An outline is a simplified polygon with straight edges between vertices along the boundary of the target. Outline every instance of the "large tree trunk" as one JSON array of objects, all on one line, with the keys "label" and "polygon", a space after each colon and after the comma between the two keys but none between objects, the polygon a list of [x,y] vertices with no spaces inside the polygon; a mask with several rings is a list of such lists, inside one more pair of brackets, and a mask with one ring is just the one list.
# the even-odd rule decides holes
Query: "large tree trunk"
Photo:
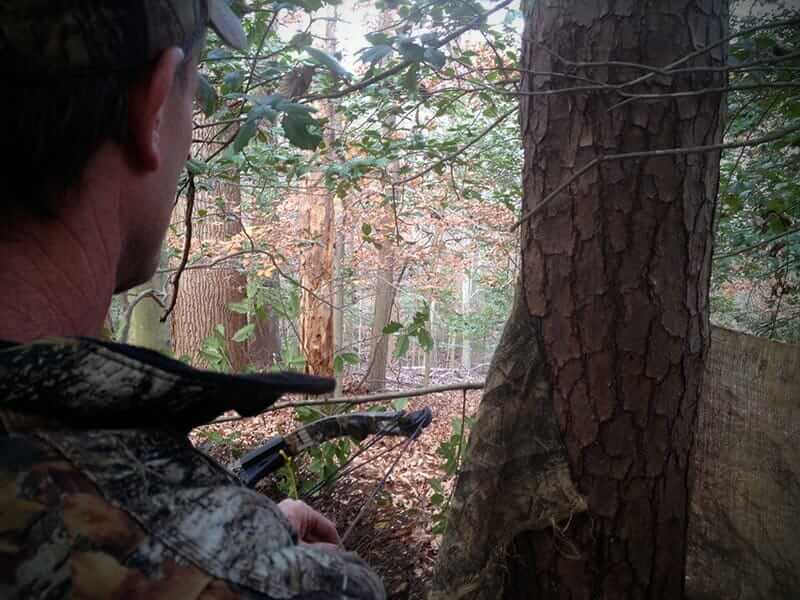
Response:
[{"label": "large tree trunk", "polygon": [[[179,356],[189,356],[195,360],[204,339],[210,335],[217,324],[223,324],[228,341],[227,350],[232,371],[240,371],[249,363],[245,345],[229,340],[246,322],[246,316],[229,310],[228,305],[242,300],[246,293],[246,274],[232,261],[226,261],[212,267],[186,270],[180,280],[180,296],[171,317],[174,355]],[[213,180],[211,190],[198,189],[195,196],[192,248],[196,252],[206,240],[210,242],[229,239],[241,232],[241,194],[237,174],[230,180]],[[196,131],[196,135],[204,136],[208,144],[193,144],[193,155],[201,157],[207,156],[216,148],[210,142],[220,133],[215,126]],[[185,199],[178,203],[176,218],[182,223],[185,211]],[[232,129],[226,136],[236,135],[236,131]]]},{"label": "large tree trunk", "polygon": [[[229,340],[246,322],[246,316],[229,310],[229,304],[241,301],[246,293],[246,274],[231,261],[226,261],[212,267],[187,270],[182,275],[180,282],[180,296],[171,317],[174,352],[176,356],[189,356],[196,360],[204,339],[210,335],[217,324],[223,324],[228,342],[226,346],[232,371],[240,371],[249,363],[245,345]],[[240,203],[240,190],[237,182],[217,181],[211,191],[196,191],[194,215],[206,213],[205,217],[194,218],[192,247],[196,250],[205,241],[228,239],[241,231],[241,224],[238,218]],[[185,200],[178,203],[178,212],[182,219],[185,209]],[[221,206],[216,202],[217,197],[223,199]]]},{"label": "large tree trunk", "polygon": [[[707,300],[712,246],[712,223],[719,171],[719,152],[605,162],[582,176],[523,225],[521,291],[490,371],[489,380],[456,489],[450,524],[441,549],[434,589],[441,594],[488,598],[681,598],[684,584],[688,497],[688,466],[709,333]],[[525,152],[523,213],[533,209],[577,170],[599,156],[719,143],[721,136],[721,97],[715,93],[616,106],[623,98],[611,92],[523,96],[520,113]],[[548,72],[576,73],[567,62],[620,61],[662,66],[724,37],[728,9],[722,0],[605,3],[574,0],[529,3],[522,49],[522,93],[586,85],[567,78],[541,75]],[[627,91],[649,93],[692,90],[724,86],[724,76],[706,70],[668,80],[652,77]],[[577,72],[599,83],[617,84],[643,74],[641,70],[600,65]],[[685,66],[721,66],[725,59],[721,45],[691,61]]]}]

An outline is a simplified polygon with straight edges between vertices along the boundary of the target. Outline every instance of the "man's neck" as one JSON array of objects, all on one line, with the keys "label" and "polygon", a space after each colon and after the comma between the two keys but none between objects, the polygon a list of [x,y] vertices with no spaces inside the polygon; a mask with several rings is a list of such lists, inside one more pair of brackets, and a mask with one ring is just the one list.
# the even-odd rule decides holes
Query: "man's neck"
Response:
[{"label": "man's neck", "polygon": [[86,188],[83,197],[66,198],[68,208],[61,210],[58,216],[51,219],[20,218],[0,225],[0,339],[22,342],[53,336],[98,336],[101,332],[115,286],[120,253],[119,234],[112,230],[118,227],[118,221],[108,215],[117,208],[118,194],[107,185],[100,184]]}]

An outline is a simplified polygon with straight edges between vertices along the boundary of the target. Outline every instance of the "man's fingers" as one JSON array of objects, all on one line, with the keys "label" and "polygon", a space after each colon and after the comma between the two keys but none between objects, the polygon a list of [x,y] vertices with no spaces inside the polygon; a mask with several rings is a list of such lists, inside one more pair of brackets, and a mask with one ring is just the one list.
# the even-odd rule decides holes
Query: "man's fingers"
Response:
[{"label": "man's fingers", "polygon": [[342,550],[341,546],[334,544],[322,542],[309,543],[301,542],[305,545],[311,547],[320,549],[329,552],[338,552]]},{"label": "man's fingers", "polygon": [[305,541],[314,542],[323,542],[340,545],[340,539],[335,526],[330,520],[312,509],[308,509],[311,510],[310,519],[308,523],[308,528],[306,532]]},{"label": "man's fingers", "polygon": [[339,536],[335,526],[331,521],[301,501],[287,499],[277,505],[284,514],[296,532],[301,541],[311,543],[326,543],[334,545],[340,544]]}]

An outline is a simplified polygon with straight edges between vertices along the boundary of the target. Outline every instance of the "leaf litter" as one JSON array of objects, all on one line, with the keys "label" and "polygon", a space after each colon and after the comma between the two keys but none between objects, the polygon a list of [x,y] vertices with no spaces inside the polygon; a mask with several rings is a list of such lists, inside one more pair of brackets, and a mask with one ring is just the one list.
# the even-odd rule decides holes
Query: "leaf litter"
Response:
[{"label": "leaf litter", "polygon": [[[433,492],[428,481],[444,477],[441,467],[443,459],[437,452],[439,445],[451,437],[451,420],[462,417],[463,392],[449,391],[408,399],[408,411],[430,406],[434,420],[406,451],[382,489],[356,525],[346,541],[345,548],[361,555],[383,578],[390,600],[422,600],[434,569],[441,536],[432,532],[433,518],[438,508],[429,500]],[[341,535],[351,526],[365,499],[371,495],[390,467],[402,447],[386,452],[398,443],[398,438],[387,437],[381,439],[354,462],[363,466],[339,479],[328,489],[305,501],[336,523]],[[293,410],[266,413],[253,418],[205,426],[195,430],[189,435],[193,444],[224,465],[231,465],[246,452],[265,443],[273,436],[288,433],[303,424],[295,420]],[[273,476],[255,488],[277,502],[286,498]],[[466,415],[475,415],[480,397],[480,391],[467,391]],[[453,479],[443,481],[445,494],[451,494]],[[310,476],[301,468],[301,476]]]}]

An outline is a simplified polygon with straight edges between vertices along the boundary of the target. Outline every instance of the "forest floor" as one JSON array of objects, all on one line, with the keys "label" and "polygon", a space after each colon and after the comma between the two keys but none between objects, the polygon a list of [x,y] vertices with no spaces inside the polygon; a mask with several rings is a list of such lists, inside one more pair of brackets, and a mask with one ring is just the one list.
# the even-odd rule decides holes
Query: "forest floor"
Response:
[{"label": "forest floor", "polygon": [[[383,578],[390,600],[421,600],[433,572],[441,537],[432,531],[437,507],[429,500],[433,493],[429,480],[444,477],[441,468],[444,459],[436,452],[441,443],[451,439],[453,418],[461,418],[462,410],[469,416],[475,415],[481,391],[449,391],[409,399],[406,411],[430,406],[434,420],[405,451],[394,470],[344,541],[345,548],[361,555]],[[305,500],[336,523],[341,536],[347,532],[363,505],[382,480],[404,446],[388,451],[406,438],[383,437],[355,462],[364,466],[336,481],[331,488]],[[293,411],[286,410],[248,419],[204,427],[191,433],[192,441],[224,465],[230,465],[245,452],[266,442],[270,437],[291,431],[302,424],[295,421]],[[286,497],[275,478],[258,484],[256,489],[277,501]],[[444,482],[445,492],[449,495],[453,480]]]}]

